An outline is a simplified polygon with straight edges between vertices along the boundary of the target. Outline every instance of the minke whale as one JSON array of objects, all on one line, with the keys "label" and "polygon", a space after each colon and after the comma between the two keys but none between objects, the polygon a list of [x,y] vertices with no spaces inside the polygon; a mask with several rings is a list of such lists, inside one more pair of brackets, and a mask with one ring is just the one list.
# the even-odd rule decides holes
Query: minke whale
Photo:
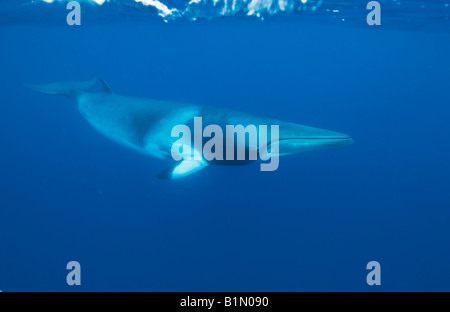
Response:
[{"label": "minke whale", "polygon": [[[75,100],[82,116],[101,134],[122,145],[156,158],[171,160],[171,165],[156,176],[160,179],[174,179],[187,176],[211,165],[244,165],[255,162],[264,163],[271,149],[271,156],[276,157],[277,161],[275,169],[278,168],[278,156],[300,153],[310,151],[345,147],[353,143],[352,138],[345,134],[333,131],[297,124],[216,107],[124,96],[113,93],[110,87],[103,79],[94,78],[88,81],[80,82],[62,82],[36,85],[32,84],[25,84],[25,86],[35,91],[46,94],[67,96]],[[203,150],[199,152],[207,142],[202,142],[200,146],[194,142],[194,149],[182,144],[181,151],[187,151],[196,157],[185,157],[176,161],[172,150],[176,144],[182,142],[179,137],[173,136],[173,129],[178,125],[185,125],[195,130],[194,121],[201,120],[203,126],[216,125],[224,129],[229,125],[254,126],[260,139],[259,146],[252,145],[246,138],[233,141],[234,147],[233,154],[241,148],[247,154],[256,149],[261,152],[258,158],[217,158],[206,157]],[[263,136],[262,129],[276,125],[277,129],[277,136],[269,131]],[[267,137],[266,145],[261,144],[261,137]],[[210,138],[219,138],[218,134],[213,135],[209,133]],[[210,151],[219,150],[219,143]],[[204,133],[200,127],[200,131],[204,137]],[[262,157],[264,149],[266,157]]]}]

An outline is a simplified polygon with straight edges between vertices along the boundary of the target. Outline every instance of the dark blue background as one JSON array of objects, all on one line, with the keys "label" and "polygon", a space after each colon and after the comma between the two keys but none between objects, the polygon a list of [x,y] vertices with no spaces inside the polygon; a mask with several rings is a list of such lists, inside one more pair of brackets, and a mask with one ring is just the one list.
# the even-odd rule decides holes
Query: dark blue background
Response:
[{"label": "dark blue background", "polygon": [[[4,291],[39,290],[71,291],[75,290],[214,291],[386,290],[450,290],[450,195],[449,188],[450,38],[448,33],[399,30],[302,21],[299,15],[261,20],[233,18],[194,22],[177,21],[166,24],[157,19],[136,23],[95,23],[92,19],[78,28],[66,26],[64,15],[59,25],[8,25],[0,27],[0,143],[0,289]],[[152,159],[113,144],[90,127],[69,99],[36,94],[22,87],[21,82],[41,83],[70,80],[85,80],[99,74],[120,94],[182,101],[225,107],[347,133],[357,142],[347,149],[309,153],[281,158],[278,172],[262,173],[257,165],[233,168],[212,167],[182,180],[162,181],[154,178],[169,162]],[[66,263],[74,259],[82,263],[82,286],[77,288],[66,285]],[[376,288],[366,285],[366,264],[373,259],[382,265],[382,286]]]}]

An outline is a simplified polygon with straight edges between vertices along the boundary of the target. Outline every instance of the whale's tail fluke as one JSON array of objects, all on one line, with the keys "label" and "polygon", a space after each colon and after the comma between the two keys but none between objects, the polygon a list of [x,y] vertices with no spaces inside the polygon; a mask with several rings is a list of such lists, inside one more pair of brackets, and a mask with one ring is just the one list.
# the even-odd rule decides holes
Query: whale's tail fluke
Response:
[{"label": "whale's tail fluke", "polygon": [[101,87],[102,91],[107,93],[111,93],[111,90],[108,84],[103,80],[96,77],[90,80],[81,82],[62,82],[46,84],[34,85],[36,84],[23,84],[28,88],[37,92],[45,94],[56,95],[62,95],[72,97],[77,97],[81,93],[87,92],[93,89],[98,85]]}]

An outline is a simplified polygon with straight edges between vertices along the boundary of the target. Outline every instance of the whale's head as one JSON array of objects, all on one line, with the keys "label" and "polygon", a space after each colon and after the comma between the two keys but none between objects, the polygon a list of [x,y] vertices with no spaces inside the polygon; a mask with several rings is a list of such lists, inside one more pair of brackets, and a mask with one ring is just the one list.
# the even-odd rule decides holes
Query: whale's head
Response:
[{"label": "whale's head", "polygon": [[300,125],[292,124],[280,125],[279,150],[281,155],[291,154],[317,150],[342,148],[350,145],[354,143],[354,141],[349,135],[342,133],[323,129]]}]

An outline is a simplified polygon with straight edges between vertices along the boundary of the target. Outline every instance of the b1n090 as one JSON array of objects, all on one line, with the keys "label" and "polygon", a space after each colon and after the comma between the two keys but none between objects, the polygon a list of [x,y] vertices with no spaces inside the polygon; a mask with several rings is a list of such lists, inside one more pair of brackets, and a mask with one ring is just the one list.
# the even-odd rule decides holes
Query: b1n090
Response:
[{"label": "b1n090", "polygon": [[266,297],[225,297],[225,304],[224,304],[227,308],[228,306],[243,307],[257,307],[262,306],[267,307],[268,305],[268,298]]}]

